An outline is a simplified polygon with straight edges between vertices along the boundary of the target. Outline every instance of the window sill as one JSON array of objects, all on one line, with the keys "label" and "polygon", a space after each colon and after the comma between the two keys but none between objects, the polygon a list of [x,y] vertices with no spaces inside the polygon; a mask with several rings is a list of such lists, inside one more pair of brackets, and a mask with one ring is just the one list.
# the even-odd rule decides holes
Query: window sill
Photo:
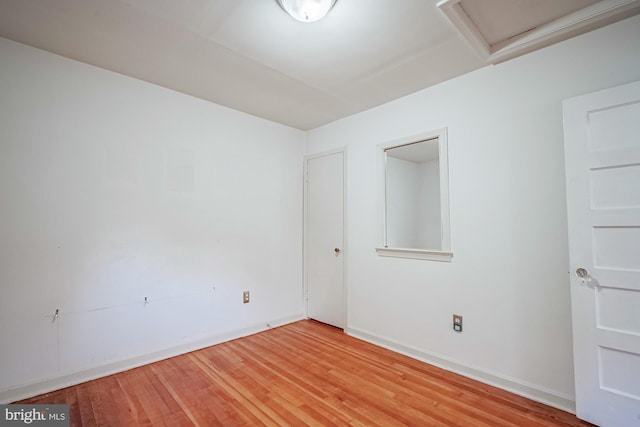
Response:
[{"label": "window sill", "polygon": [[451,262],[453,257],[453,253],[433,250],[402,248],[398,248],[376,247],[375,249],[379,256],[414,259],[447,262]]}]

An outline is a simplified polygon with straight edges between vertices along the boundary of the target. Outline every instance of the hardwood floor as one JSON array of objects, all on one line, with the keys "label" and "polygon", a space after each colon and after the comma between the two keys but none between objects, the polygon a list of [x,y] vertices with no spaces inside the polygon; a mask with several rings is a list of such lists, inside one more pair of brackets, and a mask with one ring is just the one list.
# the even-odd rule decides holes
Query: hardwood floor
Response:
[{"label": "hardwood floor", "polygon": [[50,393],[15,403],[70,403],[71,426],[157,426],[162,425],[233,426],[254,425],[381,426],[591,426],[570,414],[446,371],[345,335],[341,330],[313,321],[301,321],[292,324]]}]

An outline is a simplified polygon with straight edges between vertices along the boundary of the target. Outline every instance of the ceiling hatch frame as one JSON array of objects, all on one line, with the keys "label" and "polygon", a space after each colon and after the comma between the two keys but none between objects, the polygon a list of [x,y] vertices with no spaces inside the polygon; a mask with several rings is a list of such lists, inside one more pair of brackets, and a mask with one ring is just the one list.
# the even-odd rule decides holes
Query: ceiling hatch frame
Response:
[{"label": "ceiling hatch frame", "polygon": [[461,3],[464,0],[440,0],[436,5],[449,20],[482,60],[490,64],[496,64],[590,31],[635,15],[640,13],[640,0],[603,0],[556,19],[512,37],[490,44],[481,33],[471,17],[465,11]]}]

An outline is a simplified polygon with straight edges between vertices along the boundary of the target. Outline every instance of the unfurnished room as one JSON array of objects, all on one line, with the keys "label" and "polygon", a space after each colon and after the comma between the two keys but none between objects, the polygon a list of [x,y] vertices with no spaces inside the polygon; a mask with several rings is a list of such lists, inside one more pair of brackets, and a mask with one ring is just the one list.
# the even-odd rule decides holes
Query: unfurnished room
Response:
[{"label": "unfurnished room", "polygon": [[0,0],[0,425],[103,426],[165,425],[170,426],[640,426],[640,0]]}]

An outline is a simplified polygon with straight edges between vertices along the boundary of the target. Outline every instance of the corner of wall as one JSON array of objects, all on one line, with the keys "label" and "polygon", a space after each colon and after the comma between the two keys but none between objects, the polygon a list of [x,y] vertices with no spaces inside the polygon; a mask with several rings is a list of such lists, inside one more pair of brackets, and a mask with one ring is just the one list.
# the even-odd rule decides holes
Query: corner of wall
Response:
[{"label": "corner of wall", "polygon": [[349,335],[418,360],[504,390],[564,411],[575,414],[575,398],[569,396],[512,378],[471,366],[444,356],[431,353],[408,346],[387,338],[355,328],[348,328],[344,331]]}]

